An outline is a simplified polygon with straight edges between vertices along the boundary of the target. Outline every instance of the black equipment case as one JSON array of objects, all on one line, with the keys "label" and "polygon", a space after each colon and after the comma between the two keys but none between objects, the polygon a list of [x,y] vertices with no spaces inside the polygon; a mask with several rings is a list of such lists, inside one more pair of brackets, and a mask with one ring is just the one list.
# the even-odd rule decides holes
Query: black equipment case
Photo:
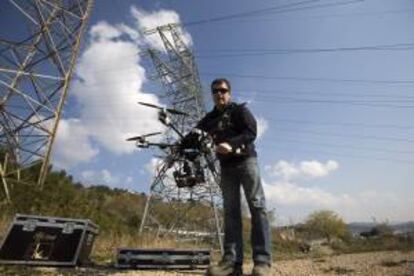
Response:
[{"label": "black equipment case", "polygon": [[116,268],[142,269],[205,269],[210,263],[210,250],[204,249],[141,249],[119,248],[117,254],[117,259]]},{"label": "black equipment case", "polygon": [[38,216],[17,214],[12,222],[0,248],[0,264],[16,264],[33,265],[56,266],[73,266],[86,264],[90,263],[89,257],[95,238],[98,233],[98,227],[94,223],[87,219],[78,219]]}]

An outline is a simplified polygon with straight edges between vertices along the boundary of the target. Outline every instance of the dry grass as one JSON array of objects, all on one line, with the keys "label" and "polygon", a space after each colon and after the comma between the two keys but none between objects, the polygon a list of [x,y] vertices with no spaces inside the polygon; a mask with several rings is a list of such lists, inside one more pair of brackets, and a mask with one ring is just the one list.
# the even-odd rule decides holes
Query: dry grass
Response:
[{"label": "dry grass", "polygon": [[[376,252],[313,257],[303,257],[300,259],[283,260],[275,262],[272,269],[272,275],[288,276],[292,275],[296,276],[325,275],[387,275],[409,276],[414,275],[414,251],[405,252],[393,251],[383,251],[381,252]],[[160,276],[195,275],[204,275],[204,271],[149,271],[117,270],[112,267],[116,257],[116,249],[121,247],[140,248],[189,248],[191,244],[180,243],[168,238],[160,239],[155,239],[153,235],[147,235],[140,238],[137,234],[121,235],[118,233],[102,233],[97,238],[93,251],[92,258],[95,262],[100,264],[100,267],[88,268],[66,268],[62,269],[50,268],[38,268],[6,266],[0,266],[0,275],[123,275],[130,276],[137,275]],[[4,236],[11,220],[0,216],[0,237]],[[250,272],[252,267],[252,263],[246,263],[244,267],[245,273]]]},{"label": "dry grass", "polygon": [[1,241],[6,233],[7,230],[9,226],[12,219],[12,218],[5,216],[0,215],[0,241]]},{"label": "dry grass", "polygon": [[117,248],[178,248],[182,247],[182,244],[178,244],[175,240],[166,238],[162,239],[157,239],[150,235],[146,235],[142,237],[137,234],[122,234],[116,233],[110,232],[112,233],[104,233],[98,236],[96,241],[94,245],[94,251],[93,249],[92,259],[102,263],[109,263],[114,261],[116,257],[116,252]]}]

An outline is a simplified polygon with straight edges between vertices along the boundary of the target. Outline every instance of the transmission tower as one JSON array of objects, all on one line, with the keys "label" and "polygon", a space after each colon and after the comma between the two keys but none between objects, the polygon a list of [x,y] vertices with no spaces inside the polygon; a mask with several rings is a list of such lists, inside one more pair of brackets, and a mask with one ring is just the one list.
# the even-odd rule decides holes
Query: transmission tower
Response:
[{"label": "transmission tower", "polygon": [[24,181],[22,174],[24,170],[36,165],[41,169],[38,175],[38,185],[42,187],[47,174],[49,161],[64,103],[67,96],[70,82],[79,50],[81,38],[91,11],[93,0],[5,0],[1,2],[0,17],[5,21],[9,21],[8,26],[2,25],[0,32],[0,145],[1,155],[0,174],[6,198],[10,201],[10,194],[8,184],[14,181]]},{"label": "transmission tower", "polygon": [[[174,169],[170,167],[172,157],[170,152],[165,152],[165,156],[159,163],[156,169],[156,174],[151,185],[140,227],[140,232],[157,229],[157,235],[169,235],[175,238],[202,240],[214,245],[219,245],[222,251],[221,214],[218,208],[222,201],[218,186],[219,171],[215,157],[211,155],[207,156],[203,162],[203,168],[207,174],[206,181],[191,188],[178,188],[171,174]],[[168,24],[143,32],[144,35],[158,35],[164,44],[165,51],[161,51],[151,48],[146,51],[154,66],[157,78],[166,92],[161,96],[169,107],[189,114],[189,116],[171,115],[172,123],[178,128],[181,133],[186,133],[192,129],[205,113],[205,109],[202,94],[202,89],[196,64],[192,53],[183,40],[179,25],[173,24]],[[169,142],[177,139],[174,134],[166,132],[165,140]],[[165,205],[169,206],[168,211],[160,209]]]}]

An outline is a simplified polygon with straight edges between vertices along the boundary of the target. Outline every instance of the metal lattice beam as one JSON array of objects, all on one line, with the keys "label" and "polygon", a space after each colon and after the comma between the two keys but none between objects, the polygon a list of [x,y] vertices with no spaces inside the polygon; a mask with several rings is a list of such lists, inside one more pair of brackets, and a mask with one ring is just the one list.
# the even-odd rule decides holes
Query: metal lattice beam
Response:
[{"label": "metal lattice beam", "polygon": [[19,180],[21,170],[30,167],[34,164],[40,164],[40,170],[38,184],[42,188],[47,172],[51,151],[55,138],[64,103],[68,93],[70,82],[80,47],[81,39],[91,11],[93,0],[10,0],[4,3],[5,7],[2,12],[12,14],[15,22],[19,22],[18,32],[20,36],[16,38],[4,28],[0,33],[0,146],[4,156],[0,168],[0,172],[7,198],[11,199],[7,188],[7,180]]}]

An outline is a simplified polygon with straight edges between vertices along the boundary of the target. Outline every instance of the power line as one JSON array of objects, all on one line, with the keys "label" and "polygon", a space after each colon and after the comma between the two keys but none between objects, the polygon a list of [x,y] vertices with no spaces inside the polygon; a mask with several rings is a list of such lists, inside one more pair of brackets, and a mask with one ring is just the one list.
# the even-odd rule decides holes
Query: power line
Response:
[{"label": "power line", "polygon": [[[293,98],[290,96],[284,96],[287,95],[302,96],[302,95],[310,97],[323,97],[309,100],[330,100],[332,99],[338,101],[366,103],[405,103],[414,101],[414,96],[398,94],[362,93],[321,92],[315,91],[284,90],[268,90],[254,89],[238,88],[234,89],[233,96],[244,96],[260,97],[260,99],[284,98],[286,97],[291,100],[306,100],[308,99],[297,98]],[[124,84],[137,79],[133,78],[134,79],[126,79],[119,81],[113,81],[109,80],[92,83],[85,83],[81,82],[79,85],[83,87],[101,87],[107,84]],[[153,94],[157,95],[157,92],[146,91],[145,93]]]},{"label": "power line", "polygon": [[[337,94],[334,92],[330,94],[325,93],[321,94],[322,93],[292,93],[289,91],[271,94],[269,93],[265,94],[259,93],[260,94],[255,94],[243,92],[238,93],[235,95],[242,96],[247,96],[260,97],[260,99],[286,99],[295,101],[296,100],[325,100],[338,102],[363,103],[410,103],[414,102],[414,98],[409,96],[403,96],[401,97],[390,95],[384,99],[383,98],[384,95],[381,96],[377,95],[371,95],[351,96],[353,95],[348,96],[344,94]],[[317,97],[312,99],[302,98],[297,98],[290,96],[284,96],[285,95],[291,95],[298,96]],[[302,96],[301,94],[306,94]],[[282,94],[283,96],[279,96]]]},{"label": "power line", "polygon": [[[289,80],[302,81],[311,81],[334,82],[345,82],[364,83],[397,84],[414,84],[414,80],[384,80],[362,79],[321,78],[292,77],[286,76],[275,76],[253,75],[245,75],[230,73],[217,73],[205,72],[200,75],[206,75],[217,76],[219,75],[238,78],[261,79]],[[414,99],[414,96],[382,94],[358,94],[346,92],[347,93],[318,92],[279,90],[265,90],[253,88],[251,89],[241,88],[237,88],[237,93],[242,92],[250,92],[271,93],[296,94],[300,93],[304,94],[336,96],[341,95],[345,96],[366,97],[376,97]],[[137,78],[132,78],[130,79],[124,79],[120,81],[115,81],[108,79],[105,82],[101,81],[93,83],[88,82],[86,83],[80,82],[83,87],[97,87],[103,84],[114,83],[128,83],[126,82],[137,80]],[[134,66],[133,68],[110,69],[98,70],[88,70],[88,72],[120,72],[136,70]]]},{"label": "power line", "polygon": [[[303,104],[335,104],[355,106],[360,106],[371,107],[375,108],[382,107],[397,109],[410,109],[414,108],[414,105],[402,105],[384,104],[384,101],[377,103],[375,103],[379,101],[369,101],[371,102],[363,101],[330,100],[326,99],[304,99],[292,97],[277,96],[275,95],[273,96],[268,96],[267,99],[262,97],[261,99],[254,99],[253,102],[258,102],[270,104],[284,103]],[[395,103],[395,101],[385,101],[386,102]]]},{"label": "power line", "polygon": [[[328,137],[354,138],[358,139],[378,141],[392,141],[408,143],[414,143],[414,140],[409,138],[395,137],[388,136],[384,137],[385,136],[365,135],[358,135],[346,133],[340,133],[323,131],[301,130],[283,127],[278,126],[280,125],[274,124],[276,125],[272,125],[276,132],[281,131],[281,132],[294,133],[307,134]],[[129,116],[112,115],[112,117],[121,118],[126,121],[136,121],[136,119]],[[392,125],[373,125],[370,127],[400,128],[402,126]],[[96,119],[107,118],[104,116],[93,116],[89,115],[85,117],[88,119]],[[337,124],[338,126],[347,125],[343,123],[339,122]],[[364,127],[367,125],[363,125]],[[410,127],[411,129],[414,127]]]},{"label": "power line", "polygon": [[[287,97],[274,95],[272,96],[268,95],[265,97],[262,96],[260,99],[252,99],[253,102],[276,105],[274,104],[334,104],[348,106],[357,106],[375,108],[381,108],[404,109],[410,109],[414,108],[414,105],[407,105],[387,104],[390,103],[401,103],[414,102],[412,101],[408,101],[400,100],[402,101],[376,100],[365,101],[349,100],[341,100],[319,99],[315,99]],[[102,105],[113,105],[117,100],[111,100],[111,103],[107,103],[107,100],[102,100]],[[242,100],[244,95],[242,93],[241,97],[237,97]],[[120,103],[125,103],[125,101],[120,101]],[[94,105],[99,105],[96,103],[96,101]]]},{"label": "power line", "polygon": [[[370,103],[405,103],[414,101],[414,96],[398,94],[368,93],[333,92],[304,91],[294,90],[266,90],[253,88],[249,89],[241,87],[233,89],[236,92],[233,92],[235,96],[260,96],[263,100],[263,97],[273,97],[282,99],[280,94],[284,95],[301,94],[312,97],[314,96],[318,96],[345,97],[351,99],[340,99],[346,102],[346,100],[352,100],[349,102],[355,102],[363,104],[368,103],[370,106]],[[102,87],[102,85],[115,84],[125,84],[139,79],[138,78],[131,78],[115,81],[108,79],[104,81],[94,82],[79,82],[80,87]],[[372,81],[377,82],[377,80],[366,80],[358,79],[360,80],[340,79],[321,79],[324,81],[359,81],[370,82]],[[290,101],[323,101],[327,99],[309,99],[293,98],[289,97]],[[391,100],[371,99],[372,98],[391,98]],[[401,82],[398,80],[390,80],[390,82]],[[144,93],[158,94],[149,91]],[[414,83],[413,81],[404,80],[407,82]],[[215,76],[220,75],[224,75],[226,74],[214,74]],[[310,81],[317,80],[321,80],[312,78]],[[305,80],[309,80],[309,78],[300,78]],[[235,75],[228,74],[227,75],[231,77]],[[353,101],[352,96],[357,99]],[[334,101],[342,102],[343,101],[335,100]],[[261,101],[260,99],[254,101]]]},{"label": "power line", "polygon": [[388,136],[386,137],[382,136],[364,135],[359,135],[343,133],[325,132],[316,131],[302,130],[292,129],[280,127],[277,125],[273,127],[278,131],[286,132],[291,133],[298,133],[315,135],[320,136],[329,136],[334,137],[349,138],[353,138],[366,140],[385,141],[391,141],[409,143],[414,143],[414,139],[405,138],[397,137],[392,137]]},{"label": "power line", "polygon": [[243,87],[238,89],[238,87],[233,89],[235,95],[246,95],[269,96],[277,94],[289,95],[304,94],[308,96],[323,96],[334,97],[341,96],[339,97],[371,98],[369,97],[376,98],[385,98],[400,99],[407,103],[406,99],[407,100],[414,100],[414,96],[408,95],[394,94],[386,93],[388,94],[378,93],[367,93],[361,94],[362,93],[343,92],[326,92],[312,91],[290,90],[284,89],[274,90],[258,89],[254,88],[248,89]]},{"label": "power line", "polygon": [[317,126],[327,126],[350,127],[357,127],[368,128],[387,129],[410,130],[414,130],[414,126],[410,126],[408,125],[406,126],[390,124],[369,124],[350,122],[340,122],[342,121],[334,122],[320,121],[300,120],[288,118],[281,118],[277,117],[279,118],[272,118],[272,122],[286,123],[291,124],[311,124]]},{"label": "power line", "polygon": [[[405,42],[407,43],[384,44],[344,47],[322,48],[310,48],[294,49],[296,48],[288,49],[259,49],[229,49],[199,50],[193,51],[193,53],[203,54],[204,53],[232,53],[228,55],[227,54],[219,55],[197,55],[198,58],[211,58],[230,57],[247,56],[268,55],[291,54],[318,53],[341,52],[370,51],[393,51],[410,50],[414,50],[414,43]],[[88,69],[88,72],[102,72],[125,71],[132,71],[137,69],[137,67],[130,67],[128,68],[116,68],[118,69],[109,68],[96,70],[92,70]],[[116,58],[128,58],[135,57],[141,53],[139,52],[130,55],[118,56]],[[207,74],[212,74],[210,73],[204,73]]]},{"label": "power line", "polygon": [[[301,120],[283,117],[273,117],[272,121],[283,123],[294,124],[306,124],[318,126],[330,126],[353,127],[369,128],[386,129],[410,130],[414,130],[414,125],[403,125],[389,124],[391,123],[385,124],[372,124],[362,123],[337,121],[335,122],[323,121]],[[106,109],[107,106],[120,105],[124,105],[126,101],[119,101],[111,99],[109,103],[107,99],[102,99],[101,98],[93,100],[93,107],[102,107],[102,109]],[[137,97],[132,101],[137,102],[141,99]],[[78,102],[78,104],[83,104]]]},{"label": "power line", "polygon": [[[201,72],[200,75],[207,76],[225,76],[228,78],[255,79],[260,80],[285,80],[289,81],[310,82],[320,82],[341,83],[364,84],[374,84],[397,85],[410,85],[410,86],[414,84],[414,80],[408,79],[385,80],[369,79],[359,79],[337,78],[308,77],[286,76],[274,76],[242,74],[231,73],[221,72],[216,73],[208,72]],[[103,82],[102,81],[98,82],[85,84],[86,83],[81,84],[87,87],[99,86],[103,83],[128,83],[126,82],[137,80],[137,78],[132,78],[130,79],[125,79],[121,81],[113,81],[107,78],[107,81]],[[121,69],[115,70],[114,68],[110,70],[104,70],[107,71],[124,71]],[[90,70],[93,72],[99,72],[102,70]]]},{"label": "power line", "polygon": [[187,22],[182,23],[181,25],[187,27],[204,24],[208,24],[226,21],[249,17],[253,17],[266,15],[273,14],[278,14],[297,11],[314,9],[353,4],[364,1],[365,0],[358,0],[338,1],[334,3],[328,3],[324,4],[310,5],[322,1],[320,0],[309,0],[307,1],[301,1],[293,3],[268,7],[244,12],[236,13],[199,20]]},{"label": "power line", "polygon": [[279,12],[284,9],[292,8],[296,6],[300,6],[306,4],[310,4],[315,3],[321,0],[309,0],[307,1],[303,1],[282,5],[278,5],[265,8],[258,9],[249,11],[230,14],[227,15],[214,17],[206,19],[192,21],[188,22],[184,22],[182,25],[187,27],[197,25],[209,23],[218,22],[237,19],[247,17],[258,16],[273,13]]},{"label": "power line", "polygon": [[399,9],[397,10],[387,10],[368,12],[343,13],[335,13],[322,15],[306,16],[298,17],[270,18],[262,18],[250,19],[240,20],[237,22],[242,23],[252,23],[258,22],[281,21],[291,20],[306,19],[320,19],[333,18],[337,19],[343,17],[362,17],[373,16],[394,14],[411,13],[414,11],[414,9]]},{"label": "power line", "polygon": [[[315,145],[320,146],[326,147],[337,148],[351,149],[361,151],[368,151],[380,153],[403,154],[413,154],[414,152],[409,150],[389,149],[385,148],[369,147],[357,146],[345,144],[330,143],[322,142],[324,143],[317,142],[310,140],[298,140],[289,138],[289,140],[280,139],[275,142],[267,142],[261,141],[257,143],[261,148],[272,149],[277,149],[279,144],[282,143],[305,144]],[[114,136],[109,134],[108,135],[100,134],[99,137],[104,138],[111,138]],[[77,137],[72,137],[71,140],[74,141],[83,141],[83,138]],[[120,140],[124,139],[121,136]]]},{"label": "power line", "polygon": [[377,152],[384,153],[384,152],[388,153],[401,154],[413,154],[414,152],[414,151],[407,150],[389,149],[385,148],[369,147],[365,147],[352,145],[331,143],[323,143],[306,140],[307,141],[293,139],[289,138],[289,140],[284,141],[286,140],[281,139],[274,143],[263,143],[266,145],[276,145],[280,142],[289,143],[294,143],[309,144],[322,146],[326,147],[343,148],[348,149],[361,150]]},{"label": "power line", "polygon": [[221,53],[219,54],[196,55],[196,58],[209,58],[207,59],[216,58],[241,57],[260,56],[276,55],[297,54],[322,53],[348,52],[365,51],[408,51],[414,49],[414,43],[401,43],[397,44],[389,44],[369,46],[348,47],[326,48],[304,49],[252,49],[227,49],[205,50],[197,50],[196,53]]},{"label": "power line", "polygon": [[267,80],[265,79],[272,80],[283,80],[302,81],[317,82],[350,83],[376,84],[396,84],[400,85],[402,84],[406,85],[410,85],[414,84],[414,80],[385,80],[363,79],[350,79],[332,78],[310,77],[283,76],[272,76],[260,75],[246,74],[228,73],[218,72],[220,73],[205,72],[201,72],[200,75],[211,76],[224,76],[238,78],[258,79]]},{"label": "power line", "polygon": [[[247,98],[247,102],[254,102],[274,104],[283,103],[311,103],[309,104],[329,103],[347,105],[358,105],[370,107],[387,107],[398,108],[402,107],[407,108],[413,108],[414,106],[385,105],[381,103],[404,103],[404,100],[394,101],[390,101],[384,100],[380,101],[376,100],[370,101],[344,100],[317,99],[305,99],[288,97],[278,96],[269,96],[263,97],[263,96],[259,99],[251,99]],[[107,99],[97,99],[93,100],[98,104],[105,105],[113,105],[118,102],[118,103],[122,104],[126,103],[126,100],[111,99],[109,104]],[[239,101],[243,101],[243,99],[246,99],[245,94],[241,94],[236,97]],[[160,96],[159,94],[155,93],[148,94],[143,92],[142,95],[156,95]],[[140,97],[136,97],[133,99],[140,99]],[[408,102],[414,102],[411,100],[407,101]],[[380,104],[374,104],[378,102]]]},{"label": "power line", "polygon": [[[379,99],[352,99],[347,98],[343,99],[309,98],[303,98],[287,96],[281,96],[273,94],[269,94],[265,95],[260,95],[259,99],[254,98],[252,101],[261,103],[282,104],[335,104],[353,106],[360,106],[374,108],[382,108],[405,109],[410,109],[414,108],[414,105],[409,105],[406,103],[414,103],[413,98],[409,96],[402,96],[401,94],[399,99],[398,96],[393,96],[397,99],[385,99],[387,100]],[[106,83],[127,83],[126,79],[119,82],[107,81],[109,82],[101,82],[94,84],[81,84],[81,87],[100,87]],[[242,99],[247,96],[251,96],[251,93],[238,93],[237,96]],[[391,95],[358,95],[365,97],[383,97],[385,96],[392,97]],[[316,93],[313,95],[309,93],[306,93],[306,96],[325,95],[329,95],[325,93]],[[335,94],[331,94],[332,96],[336,96]],[[342,94],[343,97],[347,94]],[[151,93],[156,95],[158,93]],[[136,79],[131,79],[132,81]]]},{"label": "power line", "polygon": [[[362,155],[358,154],[358,155],[343,153],[339,153],[330,151],[320,150],[311,150],[308,148],[302,148],[295,146],[295,150],[302,152],[308,152],[312,154],[320,154],[329,155],[331,159],[333,155],[334,156],[335,156],[348,158],[367,161],[371,162],[376,161],[396,163],[404,164],[412,166],[413,163],[414,165],[414,160],[402,159],[389,158],[385,158],[380,156],[368,155]],[[277,149],[281,150],[285,150],[289,152],[291,152],[292,148],[288,148],[276,147],[272,147],[273,150]],[[285,141],[286,143],[290,143],[289,141]],[[281,143],[285,143],[282,140]]]}]

